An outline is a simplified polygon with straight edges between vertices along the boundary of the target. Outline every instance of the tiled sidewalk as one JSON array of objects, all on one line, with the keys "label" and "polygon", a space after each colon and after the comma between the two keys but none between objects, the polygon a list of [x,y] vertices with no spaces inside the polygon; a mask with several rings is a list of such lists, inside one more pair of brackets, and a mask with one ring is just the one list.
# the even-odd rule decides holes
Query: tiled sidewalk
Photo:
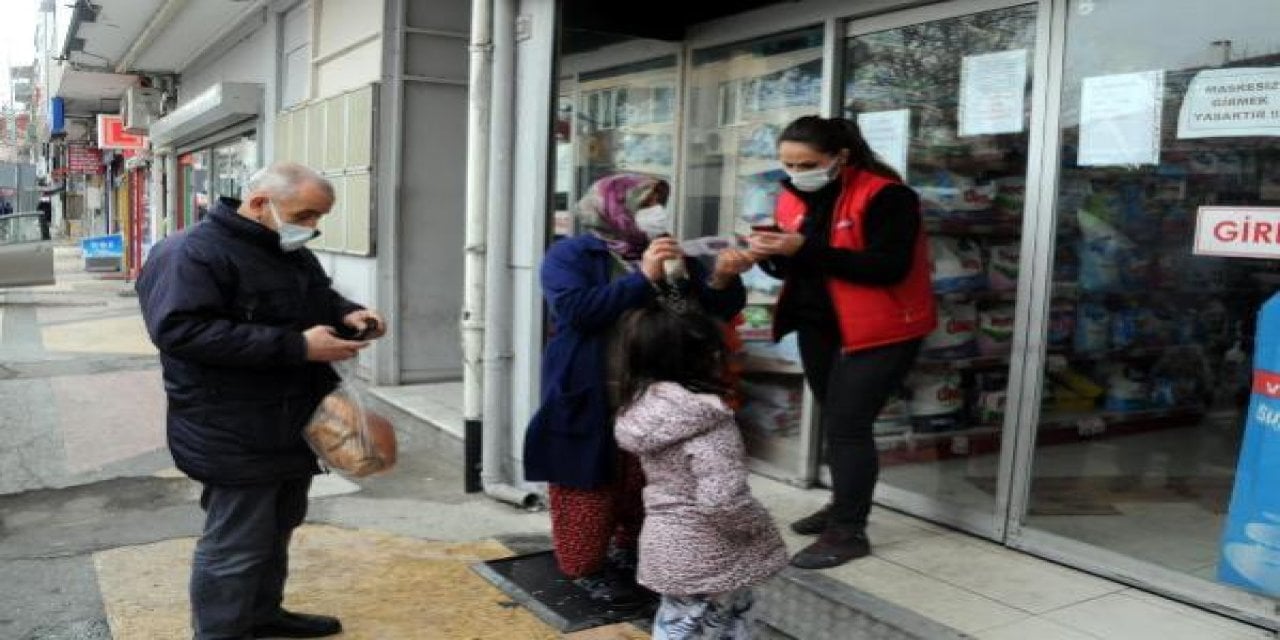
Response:
[{"label": "tiled sidewalk", "polygon": [[[1271,632],[1024,554],[992,543],[884,509],[874,509],[868,533],[874,545],[873,556],[824,572],[828,577],[982,640],[1235,640],[1275,638]],[[785,524],[820,507],[827,500],[828,491],[803,490],[757,476],[753,480],[753,490],[776,517],[793,552],[812,539],[791,534]]]}]

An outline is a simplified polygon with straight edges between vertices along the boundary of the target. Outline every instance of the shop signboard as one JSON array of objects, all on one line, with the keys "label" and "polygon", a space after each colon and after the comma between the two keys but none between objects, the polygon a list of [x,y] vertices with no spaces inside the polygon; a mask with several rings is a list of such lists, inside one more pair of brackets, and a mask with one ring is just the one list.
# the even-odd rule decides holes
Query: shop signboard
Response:
[{"label": "shop signboard", "polygon": [[1280,207],[1252,207],[1202,206],[1198,211],[1193,252],[1198,255],[1245,258],[1280,259]]},{"label": "shop signboard", "polygon": [[103,165],[99,149],[83,143],[70,143],[67,147],[67,172],[75,174],[99,174],[103,172]]},{"label": "shop signboard", "polygon": [[1274,597],[1280,596],[1280,466],[1280,294],[1276,294],[1263,305],[1257,324],[1252,393],[1222,545],[1218,576],[1221,581]]},{"label": "shop signboard", "polygon": [[1226,68],[1205,70],[1197,73],[1188,86],[1179,116],[1178,138],[1280,136],[1280,68]]},{"label": "shop signboard", "polygon": [[1163,76],[1163,71],[1144,72],[1088,77],[1083,80],[1081,94],[1078,159],[1078,166],[1126,166],[1159,164],[1160,153]]},{"label": "shop signboard", "polygon": [[145,148],[147,144],[146,136],[131,134],[125,131],[122,117],[118,115],[98,114],[97,118],[98,128],[98,143],[100,148],[107,149],[115,149],[136,150]]}]

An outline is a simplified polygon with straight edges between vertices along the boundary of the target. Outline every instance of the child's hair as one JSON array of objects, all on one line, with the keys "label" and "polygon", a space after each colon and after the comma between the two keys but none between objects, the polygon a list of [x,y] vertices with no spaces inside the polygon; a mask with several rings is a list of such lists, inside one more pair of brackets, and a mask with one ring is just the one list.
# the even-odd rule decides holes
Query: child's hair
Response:
[{"label": "child's hair", "polygon": [[721,324],[700,309],[677,311],[658,305],[652,305],[626,313],[622,320],[615,348],[619,411],[625,409],[645,392],[651,384],[658,382],[675,382],[696,393],[724,394],[727,390],[724,375],[726,349]]}]

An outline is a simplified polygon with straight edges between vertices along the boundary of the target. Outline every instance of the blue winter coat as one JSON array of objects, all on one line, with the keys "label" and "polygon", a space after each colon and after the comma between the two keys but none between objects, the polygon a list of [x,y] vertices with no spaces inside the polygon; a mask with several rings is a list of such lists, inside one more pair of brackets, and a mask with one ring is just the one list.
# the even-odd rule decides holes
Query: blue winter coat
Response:
[{"label": "blue winter coat", "polygon": [[[580,235],[557,242],[549,250],[541,267],[541,285],[550,310],[553,334],[545,350],[542,366],[542,403],[527,428],[524,452],[525,478],[530,481],[544,481],[588,490],[612,482],[617,451],[612,429],[612,421],[606,385],[607,369],[606,353],[611,330],[625,311],[643,306],[651,300],[653,289],[642,273],[634,272],[611,281],[614,262],[604,241],[592,235]],[[707,272],[697,260],[687,259],[690,281],[705,311],[728,321],[745,306],[746,293],[740,282],[722,291],[704,286]]]},{"label": "blue winter coat", "polygon": [[194,479],[212,484],[243,484],[269,482],[310,476],[320,469],[300,433],[321,399],[334,388],[337,378],[330,365],[307,362],[304,330],[320,324],[341,328],[344,315],[361,308],[332,290],[329,279],[311,251],[282,252],[277,233],[236,213],[240,202],[223,198],[204,221],[159,243],[152,251],[136,286],[149,335],[160,351],[168,403],[167,431],[169,448],[178,468]]}]

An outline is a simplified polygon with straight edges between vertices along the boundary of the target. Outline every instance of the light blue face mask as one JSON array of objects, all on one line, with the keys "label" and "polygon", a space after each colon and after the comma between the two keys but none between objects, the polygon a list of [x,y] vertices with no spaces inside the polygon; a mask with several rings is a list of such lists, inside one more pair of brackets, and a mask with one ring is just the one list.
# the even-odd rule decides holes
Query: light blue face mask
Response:
[{"label": "light blue face mask", "polygon": [[280,237],[279,243],[283,252],[291,252],[302,248],[307,243],[319,235],[319,231],[299,224],[284,222],[279,214],[274,202],[269,200],[268,203],[277,226],[277,232]]}]

